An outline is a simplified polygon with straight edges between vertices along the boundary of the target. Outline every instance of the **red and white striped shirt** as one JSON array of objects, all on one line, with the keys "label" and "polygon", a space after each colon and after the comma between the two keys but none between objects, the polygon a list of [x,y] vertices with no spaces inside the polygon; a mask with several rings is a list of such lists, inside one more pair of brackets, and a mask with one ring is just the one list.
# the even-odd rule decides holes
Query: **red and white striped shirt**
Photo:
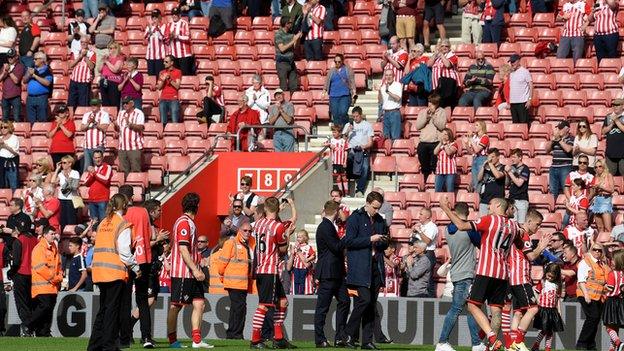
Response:
[{"label": "red and white striped shirt", "polygon": [[384,66],[384,71],[388,70],[392,70],[394,74],[394,81],[398,82],[400,83],[402,78],[404,74],[404,68],[408,61],[410,55],[406,51],[401,48],[397,52],[393,52],[392,49],[387,51],[391,58],[399,63],[401,67],[397,68],[389,62]]},{"label": "red and white striped shirt", "polygon": [[[326,9],[323,5],[317,4],[308,14],[307,18],[306,18],[309,30],[307,34],[305,39],[308,40],[323,39],[324,29],[324,21],[326,14]],[[320,19],[320,23],[318,24],[312,20],[312,16],[316,17]]]},{"label": "red and white striped shirt", "polygon": [[85,135],[83,148],[88,149],[93,149],[105,146],[105,133],[96,127],[102,124],[110,124],[110,117],[107,111],[101,110],[96,113],[90,111],[84,114],[81,121],[82,125],[87,127]]},{"label": "red and white striped shirt", "polygon": [[[297,250],[301,250],[301,254],[307,259],[314,258],[316,255],[315,251],[311,245],[307,244],[298,244]],[[295,255],[293,259],[293,268],[302,269],[306,269],[309,267],[300,259],[299,255]]]},{"label": "red and white striped shirt", "polygon": [[330,143],[332,151],[332,163],[335,165],[339,165],[346,166],[348,151],[348,142],[343,138],[334,139],[336,138],[331,138]]},{"label": "red and white striped shirt", "polygon": [[[176,58],[183,58],[192,56],[190,37],[189,25],[187,21],[181,19],[176,22],[171,22],[167,24],[165,31],[165,39],[169,44],[169,53]],[[171,37],[175,34],[176,38]]]},{"label": "red and white striped shirt", "polygon": [[442,58],[437,58],[434,62],[432,69],[432,88],[435,89],[438,87],[440,77],[444,77],[456,80],[459,84],[460,80],[457,70],[458,61],[458,57],[451,50],[444,56],[452,63],[451,67],[445,67]]},{"label": "red and white striped shirt", "polygon": [[[339,239],[342,239],[346,234],[346,221],[342,222],[342,221],[338,224],[336,224],[337,234]],[[350,214],[350,208],[345,204],[340,202],[339,207],[339,213],[343,213],[345,218],[348,218]],[[346,258],[345,261],[346,263]]]},{"label": "red and white striped shirt", "polygon": [[497,279],[507,279],[507,258],[511,246],[517,234],[518,229],[516,223],[506,217],[497,215],[487,215],[471,223],[473,230],[478,231],[481,236],[481,244],[477,266],[476,274]]},{"label": "red and white striped shirt", "polygon": [[487,156],[487,154],[489,147],[490,144],[489,137],[485,134],[480,137],[477,135],[472,136],[473,142],[477,142],[482,148],[483,149],[474,156]]},{"label": "red and white striped shirt", "polygon": [[568,175],[565,182],[565,186],[567,187],[571,187],[572,181],[573,181],[578,178],[582,179],[584,181],[585,185],[583,189],[583,194],[588,197],[591,186],[595,184],[595,176],[588,172],[582,173],[578,171],[573,171]]},{"label": "red and white striped shirt", "polygon": [[[457,152],[451,156],[448,155],[445,150],[444,147],[440,147],[437,155],[438,157],[435,174],[445,175],[450,174],[457,174],[456,160],[456,156]],[[459,150],[459,146],[457,142],[452,142],[450,146],[452,146],[457,150]]]},{"label": "red and white striped shirt", "polygon": [[606,285],[608,291],[606,295],[608,297],[617,297],[619,298],[622,293],[622,286],[624,283],[624,272],[622,271],[613,270],[608,273]]},{"label": "red and white striped shirt", "polygon": [[548,308],[556,308],[558,304],[559,298],[559,289],[558,285],[554,283],[547,280],[544,280],[536,285],[536,290],[539,294],[538,305],[539,307]]},{"label": "red and white striped shirt", "polygon": [[[86,56],[81,59],[79,63],[75,65],[70,76],[70,80],[79,83],[90,83],[92,79],[92,69],[89,67],[87,62],[91,61],[94,65],[96,62],[96,53],[90,50],[86,54]],[[74,60],[75,58],[73,51],[71,54],[71,59]]]},{"label": "red and white striped shirt", "polygon": [[255,222],[253,234],[256,240],[256,260],[257,264],[256,268],[256,274],[278,274],[277,268],[279,257],[278,246],[287,244],[288,236],[287,238],[286,229],[283,223],[274,219],[263,218]]},{"label": "red and white striped shirt", "polygon": [[170,288],[171,286],[171,276],[170,271],[171,257],[171,252],[170,254],[163,258],[163,257],[159,258],[163,261],[163,263],[162,267],[159,273],[159,286],[164,287]]},{"label": "red and white striped shirt", "polygon": [[120,111],[117,118],[117,123],[119,127],[119,150],[127,151],[134,150],[141,150],[143,147],[143,133],[134,131],[129,128],[128,124],[144,125],[145,121],[144,113],[140,110],[135,108],[130,114],[124,110]]},{"label": "red and white striped shirt", "polygon": [[526,254],[532,251],[532,247],[530,238],[527,232],[521,230],[522,234],[514,241],[514,245],[512,245],[508,261],[509,265],[509,284],[512,286],[528,284],[531,284],[530,274],[531,270],[531,265],[526,256]]},{"label": "red and white striped shirt", "polygon": [[196,242],[196,226],[192,218],[185,214],[184,214],[175,221],[173,229],[174,240],[172,244],[171,259],[171,271],[170,276],[173,278],[194,278],[191,269],[187,266],[182,257],[180,250],[180,246],[183,245],[187,246],[191,257],[196,264],[199,264]]},{"label": "red and white striped shirt", "polygon": [[575,225],[569,225],[563,230],[563,235],[569,240],[573,242],[578,251],[578,254],[581,258],[586,252],[583,246],[587,246],[590,240],[593,238],[594,232],[593,228],[589,227],[581,232]]},{"label": "red and white striped shirt", "polygon": [[399,268],[401,261],[401,257],[394,255],[388,259],[395,264],[395,268],[385,262],[385,287],[380,288],[380,296],[389,297],[398,297],[400,290],[400,279],[401,277],[398,266]]},{"label": "red and white striped shirt", "polygon": [[43,189],[40,187],[35,187],[31,188],[26,188],[23,193],[24,209],[24,213],[30,214],[34,212],[36,208],[35,201],[43,201],[44,197],[43,193]]},{"label": "red and white striped shirt", "polygon": [[[589,201],[585,195],[583,194],[582,194],[578,196],[572,195],[569,200],[569,205],[574,209],[578,211],[579,210],[587,210],[589,206]],[[571,213],[569,217],[569,224],[572,225],[576,224],[576,217],[574,213]]]},{"label": "red and white striped shirt", "polygon": [[578,1],[573,3],[569,2],[564,4],[560,13],[561,17],[568,13],[570,17],[569,17],[564,24],[563,29],[562,36],[569,37],[583,37],[584,35],[582,27],[584,19],[590,14],[591,10],[590,4],[583,1]]},{"label": "red and white striped shirt", "polygon": [[609,6],[605,0],[597,0],[597,6],[594,12],[595,23],[594,24],[595,35],[604,35],[616,33],[618,32],[618,24],[616,20],[617,14],[616,15],[617,10],[612,10]]},{"label": "red and white striped shirt", "polygon": [[145,34],[144,36],[147,41],[146,60],[159,60],[163,59],[168,53],[168,47],[165,43],[165,38],[164,34],[166,30],[166,24],[162,24],[159,26],[154,26],[148,25],[145,30]]}]

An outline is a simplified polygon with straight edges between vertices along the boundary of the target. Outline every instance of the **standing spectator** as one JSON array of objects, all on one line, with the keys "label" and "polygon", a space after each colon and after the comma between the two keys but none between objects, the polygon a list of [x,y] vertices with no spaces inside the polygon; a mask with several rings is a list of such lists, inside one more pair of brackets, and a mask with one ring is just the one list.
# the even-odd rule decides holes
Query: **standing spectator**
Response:
[{"label": "standing spectator", "polygon": [[481,44],[483,29],[481,24],[482,10],[480,3],[476,0],[460,0],[458,3],[459,7],[463,8],[462,14],[461,31],[461,38],[463,43],[468,43]]},{"label": "standing spectator", "polygon": [[425,85],[430,86],[430,75],[424,73],[429,71],[427,65],[429,58],[428,56],[424,55],[424,46],[418,42],[410,49],[410,53],[408,57],[408,63],[405,68],[404,75],[410,74],[414,74],[415,71],[422,73],[416,81],[409,82],[406,90],[408,94],[408,106],[427,106],[427,97],[429,92],[425,90]]},{"label": "standing spectator", "polygon": [[435,171],[437,164],[437,158],[434,151],[439,141],[439,133],[446,127],[447,117],[445,109],[440,106],[440,96],[437,94],[433,94],[428,97],[428,107],[420,112],[415,123],[416,128],[420,131],[419,140],[417,151],[418,158],[425,181],[426,182],[429,175]]},{"label": "standing spectator", "polygon": [[218,16],[222,21],[225,26],[226,31],[231,31],[234,27],[234,20],[235,12],[234,7],[233,0],[212,0],[209,10],[209,17],[212,22],[214,17]]},{"label": "standing spectator", "polygon": [[48,100],[52,90],[53,76],[47,64],[47,58],[45,54],[41,52],[37,52],[34,57],[36,67],[27,69],[22,81],[23,84],[27,84],[27,92],[28,94],[26,102],[27,116],[28,121],[32,124],[36,122],[48,122],[48,116],[49,102]]},{"label": "standing spectator", "polygon": [[[195,69],[195,60],[192,52],[189,25],[187,21],[180,18],[180,8],[174,8],[171,13],[172,15],[172,21],[167,24],[164,35],[165,41],[169,43],[169,52],[174,58],[175,63],[180,69],[183,75],[194,75]],[[164,68],[167,68],[166,63]]]},{"label": "standing spectator", "polygon": [[579,350],[583,349],[592,350],[596,349],[596,336],[601,319],[603,303],[605,299],[607,290],[606,284],[608,272],[611,270],[605,261],[603,244],[595,243],[591,246],[591,250],[578,265],[577,282],[578,280],[577,296],[585,316],[585,320],[582,328],[577,340],[575,348]]},{"label": "standing spectator", "polygon": [[41,39],[41,30],[37,24],[32,21],[31,11],[26,10],[21,13],[21,18],[23,22],[24,26],[18,36],[19,42],[19,49],[20,61],[25,67],[29,68],[34,66],[34,61],[33,57],[34,53],[38,51]]},{"label": "standing spectator", "polygon": [[85,13],[83,9],[79,9],[75,11],[75,20],[70,22],[68,26],[68,35],[67,40],[69,43],[70,50],[70,54],[74,54],[74,57],[77,57],[82,49],[81,42],[82,37],[88,36],[88,30],[89,24],[85,20]]},{"label": "standing spectator", "polygon": [[386,70],[384,73],[384,80],[378,92],[378,102],[382,105],[383,115],[383,134],[386,139],[395,140],[400,139],[402,135],[401,104],[402,103],[403,85],[394,79],[394,74],[392,70]]},{"label": "standing spectator", "polygon": [[[249,97],[242,93],[237,100],[239,108],[230,116],[227,131],[231,135],[240,135],[239,150],[248,151],[252,151],[255,147],[254,135],[260,135],[261,129],[257,128],[243,128],[247,125],[257,125],[261,124],[258,111],[249,107]],[[237,143],[234,139],[232,143]]]},{"label": "standing spectator", "polygon": [[169,113],[173,123],[178,123],[180,115],[180,103],[178,93],[180,88],[181,80],[183,73],[182,71],[174,67],[175,58],[171,55],[167,55],[164,60],[165,69],[160,72],[157,83],[157,89],[162,91],[161,92],[159,103],[159,109],[161,121],[164,127],[167,123]]},{"label": "standing spectator", "polygon": [[578,124],[577,134],[574,139],[573,149],[572,152],[574,157],[573,160],[573,168],[578,167],[580,156],[584,155],[588,158],[589,164],[589,170],[593,172],[595,161],[596,163],[596,156],[598,145],[598,137],[591,131],[589,121],[584,117]]},{"label": "standing spectator", "polygon": [[458,104],[460,106],[474,106],[475,110],[480,107],[488,104],[492,98],[493,84],[495,73],[494,69],[491,64],[486,61],[484,53],[482,50],[476,50],[476,62],[470,66],[467,73],[464,78],[464,92],[460,98]]},{"label": "standing spectator", "polygon": [[251,109],[256,110],[259,114],[259,119],[261,124],[267,124],[268,120],[268,109],[271,103],[270,94],[268,90],[264,87],[263,83],[263,79],[261,75],[255,74],[252,78],[251,86],[245,90],[245,95],[247,96],[248,100],[247,104]]},{"label": "standing spectator", "polygon": [[435,174],[435,192],[442,192],[444,191],[453,193],[455,190],[455,183],[457,172],[456,155],[460,148],[458,143],[455,139],[452,130],[448,128],[444,128],[440,133],[440,141],[436,146],[433,152],[437,158],[437,162]]},{"label": "standing spectator", "polygon": [[399,40],[397,36],[392,36],[389,41],[389,48],[383,55],[381,63],[381,67],[383,68],[384,72],[387,70],[392,70],[394,74],[394,81],[400,82],[403,76],[404,70],[409,58],[408,53],[401,46]]},{"label": "standing spectator", "polygon": [[612,112],[605,117],[601,131],[606,140],[605,161],[610,173],[615,176],[619,175],[624,176],[624,148],[621,147],[624,145],[624,99],[615,99],[611,101],[613,107]]},{"label": "standing spectator", "polygon": [[88,187],[89,217],[99,222],[105,218],[106,206],[110,197],[110,188],[113,171],[111,166],[104,162],[104,156],[102,150],[97,149],[92,152],[93,158],[93,166],[86,167],[87,176],[85,180],[84,185]]},{"label": "standing spectator", "polygon": [[520,64],[521,57],[514,53],[509,60],[512,70],[509,80],[510,80],[510,93],[509,100],[512,119],[513,123],[530,123],[529,118],[529,108],[531,107],[531,103],[533,92],[533,87],[531,75],[527,69]]},{"label": "standing spectator", "polygon": [[230,202],[234,203],[234,201],[239,200],[243,201],[244,206],[243,209],[244,214],[253,219],[256,209],[259,204],[259,196],[253,192],[251,190],[253,184],[251,176],[243,176],[240,181],[240,192],[230,198]]},{"label": "standing spectator", "polygon": [[595,195],[591,201],[590,211],[594,214],[594,218],[599,232],[611,232],[613,228],[613,219],[612,215],[613,211],[612,201],[612,197],[614,190],[614,180],[608,169],[604,160],[599,159],[595,163],[595,167],[596,173],[594,179],[594,184],[593,188]]},{"label": "standing spectator", "polygon": [[17,30],[17,26],[12,18],[8,14],[0,19],[0,65],[3,65],[8,62],[7,59],[7,54],[12,48],[14,51],[14,45],[16,41],[18,33]]},{"label": "standing spectator", "polygon": [[430,30],[431,22],[434,21],[438,30],[440,39],[446,39],[446,30],[444,26],[444,8],[442,4],[444,2],[441,0],[426,0],[424,10],[423,33],[424,45],[426,49],[430,49]]},{"label": "standing spectator", "polygon": [[60,232],[60,200],[56,196],[56,189],[54,185],[50,184],[45,184],[43,187],[43,201],[35,201],[36,209],[35,219],[47,219],[50,226],[52,226],[55,230]]},{"label": "standing spectator", "polygon": [[329,96],[329,108],[332,121],[334,125],[343,126],[348,123],[348,111],[355,97],[356,89],[353,70],[345,64],[343,55],[339,53],[334,58],[334,62],[335,66],[330,69],[325,82],[323,94]]},{"label": "standing spectator", "polygon": [[577,300],[576,292],[577,286],[577,275],[578,265],[581,259],[578,255],[578,250],[572,245],[565,245],[563,248],[563,254],[562,258],[563,262],[562,271],[562,277],[564,285],[564,298],[565,302],[576,302]]},{"label": "standing spectator", "polygon": [[79,130],[80,131],[85,133],[83,148],[83,173],[93,164],[93,153],[97,150],[104,151],[106,136],[106,132],[110,123],[110,118],[109,113],[101,109],[101,100],[97,99],[91,99],[90,102],[91,110],[85,113],[82,117],[81,124]]},{"label": "standing spectator", "polygon": [[[294,105],[290,102],[285,100],[284,93],[281,89],[277,89],[274,94],[275,104],[269,107],[269,124],[278,127],[286,127],[294,124]],[[280,152],[293,152],[295,147],[296,139],[294,129],[281,129],[277,128],[274,132],[273,141],[275,151]]]},{"label": "standing spectator", "polygon": [[407,296],[410,297],[430,297],[428,287],[432,277],[430,262],[425,254],[427,245],[424,241],[411,239],[410,244],[413,248],[413,253],[406,258],[406,268],[409,276]]},{"label": "standing spectator", "polygon": [[25,73],[25,66],[19,62],[17,54],[12,48],[6,54],[8,62],[3,64],[0,73],[0,80],[2,83],[2,111],[3,121],[12,120],[15,122],[19,122],[22,108],[21,96],[22,84],[22,79]]},{"label": "standing spectator", "polygon": [[83,238],[77,237],[70,238],[68,247],[70,255],[72,256],[69,266],[68,273],[68,284],[67,288],[69,292],[85,291],[88,274],[84,256],[81,251],[83,244]]},{"label": "standing spectator", "polygon": [[302,23],[303,15],[303,8],[301,4],[296,0],[286,0],[283,7],[281,9],[281,18],[288,17],[292,22],[292,32],[300,32]]},{"label": "standing spectator", "polygon": [[147,73],[151,76],[159,76],[160,71],[164,69],[163,59],[165,58],[167,50],[164,34],[166,30],[166,25],[162,23],[161,11],[158,8],[152,11],[147,27],[146,27],[144,36],[147,43],[146,57],[147,63]]},{"label": "standing spectator", "polygon": [[[381,288],[380,294],[381,293],[383,297],[399,297],[400,283],[400,273],[401,257],[396,256],[396,248],[394,242],[390,241],[387,248],[384,251],[384,266],[386,279],[385,280],[385,287]],[[377,316],[375,316],[376,320]],[[375,338],[379,341],[379,339]]]},{"label": "standing spectator", "polygon": [[[413,238],[426,244],[425,250],[423,253],[428,258],[430,266],[428,271],[432,274],[436,262],[435,251],[437,243],[438,228],[432,219],[432,213],[430,209],[426,208],[422,208],[419,212],[418,219],[418,223],[413,226]],[[436,297],[435,284],[433,279],[428,279],[428,285],[427,287],[428,297]]]},{"label": "standing spectator", "polygon": [[278,75],[281,89],[285,91],[287,90],[292,93],[297,90],[299,84],[297,70],[294,61],[294,51],[302,35],[301,31],[294,34],[293,25],[294,21],[292,18],[282,16],[280,20],[280,29],[275,33],[274,40],[276,52],[275,56],[276,60],[276,68]]},{"label": "standing spectator", "polygon": [[580,58],[583,57],[585,45],[585,39],[584,35],[585,27],[588,22],[588,17],[592,11],[589,3],[582,0],[572,0],[563,4],[562,10],[557,15],[557,20],[561,20],[565,21],[557,52],[557,58],[567,58],[571,51],[574,62]]},{"label": "standing spectator", "polygon": [[313,248],[309,243],[309,233],[304,229],[297,232],[296,243],[291,246],[286,265],[286,270],[291,271],[292,291],[293,295],[312,295],[314,292],[313,269],[316,258],[316,253]]},{"label": "standing spectator", "polygon": [[480,184],[480,188],[478,192],[480,196],[479,213],[482,216],[486,216],[489,210],[490,200],[498,198],[505,199],[505,174],[504,165],[500,163],[500,154],[498,149],[494,148],[490,148],[488,151],[488,159],[479,172],[478,177]]},{"label": "standing spectator", "polygon": [[179,8],[184,16],[188,17],[189,21],[196,17],[202,17],[203,15],[202,8],[201,10],[200,0],[179,0],[180,6]]},{"label": "standing spectator", "polygon": [[618,52],[617,48],[619,37],[618,29],[619,29],[616,17],[619,6],[618,0],[597,0],[592,10],[589,14],[588,23],[594,22],[594,34],[593,41],[596,53],[598,63],[604,58],[614,58],[618,57]]},{"label": "standing spectator", "polygon": [[39,201],[43,200],[43,188],[42,190],[43,178],[33,173],[28,177],[26,185],[22,193],[22,198],[24,205],[24,211],[30,218],[34,218],[37,209],[35,204]]},{"label": "standing spectator", "polygon": [[550,143],[546,145],[546,152],[552,154],[552,163],[549,172],[549,189],[556,202],[558,196],[564,189],[566,177],[572,170],[572,155],[574,139],[572,137],[569,133],[569,123],[566,121],[561,121],[555,128]]},{"label": "standing spectator", "polygon": [[588,243],[593,242],[594,240],[594,236],[596,233],[593,228],[589,226],[587,211],[580,211],[576,213],[575,223],[564,228],[563,234],[567,240],[571,241],[578,251],[579,256],[585,256],[588,252]]},{"label": "standing spectator", "polygon": [[109,56],[109,46],[113,41],[113,34],[115,30],[116,20],[113,16],[108,14],[108,6],[101,2],[98,6],[98,11],[97,16],[89,28],[89,33],[95,36],[94,42],[95,48],[94,50],[96,54],[96,63],[95,68],[96,76],[99,80],[99,75],[106,56]]},{"label": "standing spectator", "polygon": [[460,84],[460,78],[457,70],[458,58],[450,47],[450,42],[447,38],[439,40],[434,53],[430,58],[427,64],[432,70],[432,89],[440,95],[441,99],[440,106],[445,107],[449,106],[454,107],[457,101],[457,90]]},{"label": "standing spectator", "polygon": [[243,224],[251,222],[250,221],[249,217],[243,213],[243,200],[239,199],[234,199],[232,202],[232,207],[230,215],[225,218],[221,226],[220,236],[236,236],[239,230]]},{"label": "standing spectator", "polygon": [[323,42],[324,24],[326,13],[325,7],[319,3],[319,0],[308,0],[303,6],[303,15],[302,32],[307,32],[304,44],[306,61],[323,61]]},{"label": "standing spectator", "polygon": [[373,138],[374,132],[371,124],[364,119],[363,113],[361,107],[357,106],[352,109],[353,121],[345,125],[343,129],[343,134],[346,138],[350,148],[347,158],[347,173],[350,179],[357,179],[357,185],[355,191],[355,197],[364,197],[365,192],[368,179],[368,174],[370,167],[369,151],[373,144]]},{"label": "standing spectator", "polygon": [[42,157],[37,159],[33,165],[32,175],[36,176],[41,178],[41,183],[50,183],[52,175],[54,169],[53,169],[50,157]]},{"label": "standing spectator", "polygon": [[136,108],[142,111],[142,89],[144,81],[143,79],[143,75],[138,69],[138,59],[131,57],[125,63],[126,68],[121,82],[118,86],[118,90],[120,90],[121,99],[127,97],[131,97],[134,101]]},{"label": "standing spectator", "polygon": [[145,117],[142,111],[134,108],[134,102],[131,98],[127,97],[122,100],[123,108],[119,113],[116,120],[113,123],[115,130],[119,132],[119,144],[118,153],[120,168],[127,178],[129,172],[141,172],[142,168],[143,132],[145,128]]},{"label": "standing spectator", "polygon": [[108,47],[108,53],[102,57],[103,63],[100,70],[101,78],[99,82],[100,92],[103,106],[110,106],[119,107],[121,98],[120,90],[118,87],[123,79],[122,71],[125,59],[124,55],[121,52],[121,47],[119,43],[115,42],[111,42]]},{"label": "standing spectator", "polygon": [[477,121],[473,126],[474,129],[468,135],[463,138],[463,144],[466,151],[473,155],[471,170],[471,182],[470,187],[471,191],[477,192],[479,183],[478,174],[481,169],[487,160],[488,151],[490,143],[487,133],[487,128],[484,121]]},{"label": "standing spectator", "polygon": [[394,9],[397,16],[396,21],[396,31],[402,47],[407,51],[414,47],[415,43],[414,38],[416,34],[416,22],[417,8],[418,0],[399,0],[394,2]]},{"label": "standing spectator", "polygon": [[10,188],[14,193],[17,188],[19,181],[19,150],[20,142],[18,137],[13,134],[14,130],[14,126],[12,122],[8,121],[0,122],[0,174],[2,177],[0,181],[1,188]]},{"label": "standing spectator", "polygon": [[482,34],[482,43],[495,43],[499,45],[502,41],[502,32],[505,25],[504,13],[506,1],[504,0],[485,0],[483,10],[481,16],[481,22],[483,27]]},{"label": "standing spectator", "polygon": [[219,118],[217,121],[222,121],[225,111],[224,107],[225,107],[224,99],[222,93],[221,87],[215,84],[214,78],[212,75],[208,75],[205,77],[206,89],[206,95],[203,100],[203,113],[206,120],[208,124],[212,123],[215,119],[211,118],[218,114]]},{"label": "standing spectator", "polygon": [[348,151],[349,147],[346,140],[342,134],[342,126],[336,125],[332,125],[331,128],[332,136],[324,145],[329,147],[331,151],[332,161],[332,169],[333,167],[332,175],[334,183],[334,188],[344,194],[348,189],[348,180],[346,174],[346,167]]},{"label": "standing spectator", "polygon": [[71,156],[64,156],[58,164],[55,172],[52,178],[52,185],[58,185],[58,192],[57,196],[60,202],[60,227],[61,231],[66,225],[73,225],[77,224],[77,218],[76,207],[74,203],[74,198],[79,196],[78,189],[80,181],[80,175],[78,171],[72,169],[74,162],[74,158]]},{"label": "standing spectator", "polygon": [[86,35],[80,38],[80,48],[77,53],[72,50],[70,54],[71,56],[69,66],[72,70],[70,78],[68,97],[67,105],[74,109],[78,106],[88,106],[89,98],[91,91],[91,84],[93,77],[93,71],[96,61],[96,57],[95,53],[89,49],[90,38]]},{"label": "standing spectator", "polygon": [[96,18],[98,14],[98,1],[100,0],[84,0],[82,5],[83,5],[82,9],[80,9],[84,14],[85,18]]},{"label": "standing spectator", "polygon": [[505,172],[509,179],[509,194],[508,198],[514,200],[515,210],[516,208],[515,219],[519,224],[524,224],[529,206],[528,187],[529,186],[530,170],[528,166],[523,163],[523,151],[518,148],[511,150],[511,164],[506,166],[505,167]]},{"label": "standing spectator", "polygon": [[52,159],[54,165],[59,165],[58,164],[64,156],[75,156],[74,135],[76,130],[74,121],[69,118],[69,110],[65,103],[57,106],[55,113],[55,121],[51,125],[47,136],[50,140],[49,153]]}]

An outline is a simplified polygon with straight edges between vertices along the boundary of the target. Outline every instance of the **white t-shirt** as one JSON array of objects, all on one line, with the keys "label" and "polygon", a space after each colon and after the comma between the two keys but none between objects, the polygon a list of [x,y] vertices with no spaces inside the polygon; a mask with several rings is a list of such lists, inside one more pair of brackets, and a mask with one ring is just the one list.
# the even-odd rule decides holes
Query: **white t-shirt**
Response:
[{"label": "white t-shirt", "polygon": [[[593,134],[588,138],[580,139],[578,135],[574,138],[574,146],[578,146],[584,148],[598,148],[598,140],[597,135]],[[589,163],[589,167],[593,167],[596,160],[596,156],[591,155],[587,155]],[[586,154],[576,154],[573,159],[573,165],[576,166],[578,165],[578,160],[580,156]]]},{"label": "white t-shirt", "polygon": [[[68,180],[65,176],[63,172],[61,171],[58,175],[59,182],[58,199],[61,200],[72,200],[72,196],[77,196],[78,194],[77,190],[72,191],[70,194],[66,195],[65,196],[61,190]],[[80,176],[79,172],[75,170],[71,170],[69,174],[69,178],[72,179],[80,180]]]},{"label": "white t-shirt", "polygon": [[436,246],[436,238],[438,233],[438,229],[436,224],[432,221],[430,221],[427,223],[422,225],[420,230],[422,234],[423,234],[432,241],[427,245],[427,251],[431,250],[435,250]]},{"label": "white t-shirt", "polygon": [[509,102],[513,104],[514,103],[525,103],[532,97],[529,95],[530,91],[529,86],[532,81],[531,74],[525,67],[520,67],[516,70],[510,73],[510,93]]},{"label": "white t-shirt", "polygon": [[363,146],[367,144],[370,138],[374,135],[374,131],[372,125],[365,120],[363,120],[359,123],[352,122],[353,127],[351,131],[352,132],[348,132],[349,128],[352,124],[346,123],[343,129],[343,134],[347,135],[349,148],[353,148],[357,146]]},{"label": "white t-shirt", "polygon": [[[17,32],[15,28],[11,27],[7,27],[0,29],[0,42],[9,41],[15,42],[15,41],[17,37]],[[13,48],[12,47],[2,46],[0,46],[0,53],[7,53],[9,49]]]},{"label": "white t-shirt", "polygon": [[[585,260],[580,260],[577,269],[577,283],[582,283],[587,281],[588,275],[591,268],[587,263]],[[593,256],[589,255],[592,261],[596,263],[596,259]]]},{"label": "white t-shirt", "polygon": [[[80,54],[81,48],[80,40],[72,39],[70,46],[70,50],[74,55],[74,57],[76,57]],[[87,34],[87,27],[86,23],[80,23],[74,22],[77,23],[81,33]],[[73,29],[73,26],[70,25],[70,29]],[[71,30],[72,34],[75,33],[73,32],[75,31]]]},{"label": "white t-shirt", "polygon": [[15,151],[19,151],[19,138],[15,135],[11,135],[8,139],[4,141],[5,147],[0,148],[0,157],[5,158],[12,158],[16,156],[10,152],[6,147],[7,147]]},{"label": "white t-shirt", "polygon": [[[386,84],[383,84],[380,89],[382,97],[383,105],[383,110],[393,110],[401,108],[401,98],[397,101],[391,99],[389,95],[386,91]],[[395,81],[391,84],[390,84],[388,88],[389,92],[402,98],[403,86],[401,83]]]}]

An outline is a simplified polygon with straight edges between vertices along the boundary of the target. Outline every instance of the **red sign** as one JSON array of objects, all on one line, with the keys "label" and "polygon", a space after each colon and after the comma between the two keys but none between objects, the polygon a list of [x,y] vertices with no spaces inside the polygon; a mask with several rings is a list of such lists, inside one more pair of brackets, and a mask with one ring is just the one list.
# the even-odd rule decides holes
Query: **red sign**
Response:
[{"label": "red sign", "polygon": [[299,170],[299,168],[238,168],[238,182],[239,186],[238,190],[240,191],[240,181],[243,176],[250,176],[252,179],[252,186],[251,191],[256,192],[274,192],[278,190],[289,181],[290,181]]}]

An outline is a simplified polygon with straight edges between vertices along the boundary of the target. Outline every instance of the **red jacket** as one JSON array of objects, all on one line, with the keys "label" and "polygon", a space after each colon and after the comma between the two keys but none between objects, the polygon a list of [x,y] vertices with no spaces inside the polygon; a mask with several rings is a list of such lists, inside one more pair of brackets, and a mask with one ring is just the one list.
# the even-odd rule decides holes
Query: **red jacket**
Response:
[{"label": "red jacket", "polygon": [[[238,130],[238,125],[243,122],[248,125],[257,125],[261,124],[259,118],[259,112],[250,108],[248,108],[243,112],[241,112],[240,109],[235,111],[230,117],[227,130],[227,131],[235,136]],[[240,143],[242,151],[248,151],[248,137],[250,129],[243,129],[240,133],[241,141]],[[256,135],[257,135],[261,132],[261,128],[254,128]],[[233,145],[236,146],[236,140],[234,139]]]},{"label": "red jacket", "polygon": [[89,197],[88,201],[95,202],[109,201],[110,195],[110,185],[112,177],[113,171],[111,166],[105,163],[100,166],[95,166],[96,171],[94,174],[90,173],[87,173],[87,177],[85,181],[85,185],[89,187],[88,193]]}]

